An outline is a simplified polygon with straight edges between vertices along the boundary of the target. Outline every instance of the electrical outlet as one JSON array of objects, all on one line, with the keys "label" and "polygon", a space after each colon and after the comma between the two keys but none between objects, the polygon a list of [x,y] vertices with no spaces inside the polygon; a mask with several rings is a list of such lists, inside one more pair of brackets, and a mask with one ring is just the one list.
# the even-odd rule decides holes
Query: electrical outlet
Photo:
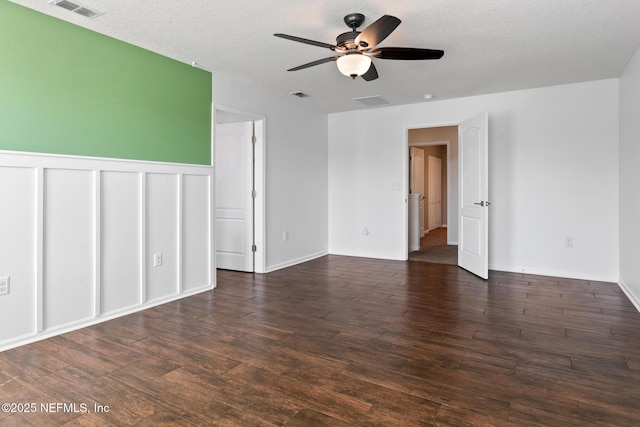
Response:
[{"label": "electrical outlet", "polygon": [[573,242],[573,237],[565,237],[565,247],[568,248],[573,248],[574,240]]},{"label": "electrical outlet", "polygon": [[289,239],[289,235],[288,231],[284,231],[283,234],[283,241],[288,241]]},{"label": "electrical outlet", "polygon": [[2,276],[4,277],[0,277],[0,295],[4,295],[9,294],[10,284],[10,276]]},{"label": "electrical outlet", "polygon": [[153,258],[153,262],[155,267],[161,266],[162,264],[162,253],[154,253]]}]

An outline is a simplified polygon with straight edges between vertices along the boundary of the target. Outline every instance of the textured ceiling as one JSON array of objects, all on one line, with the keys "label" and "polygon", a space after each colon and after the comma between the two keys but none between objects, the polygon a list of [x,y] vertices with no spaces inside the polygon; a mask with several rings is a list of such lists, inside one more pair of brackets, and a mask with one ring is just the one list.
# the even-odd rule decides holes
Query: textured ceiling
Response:
[{"label": "textured ceiling", "polygon": [[[195,61],[200,68],[254,84],[276,94],[313,106],[325,112],[335,112],[366,108],[352,98],[381,95],[395,105],[423,102],[423,94],[430,93],[437,99],[443,99],[615,77],[619,76],[630,57],[640,44],[640,0],[358,0],[328,0],[318,1],[296,0],[78,0],[83,4],[105,14],[91,20],[49,4],[44,0],[11,0],[16,3],[190,64]],[[412,61],[374,60],[380,76],[376,81],[353,80],[340,74],[333,62],[294,72],[286,72],[288,68],[333,55],[330,50],[273,37],[273,33],[279,32],[333,44],[337,35],[348,30],[342,21],[345,14],[359,12],[367,17],[362,29],[386,13],[400,18],[403,22],[380,46],[444,49],[444,58],[436,61]],[[296,91],[305,92],[310,97],[298,99],[287,94]]]}]

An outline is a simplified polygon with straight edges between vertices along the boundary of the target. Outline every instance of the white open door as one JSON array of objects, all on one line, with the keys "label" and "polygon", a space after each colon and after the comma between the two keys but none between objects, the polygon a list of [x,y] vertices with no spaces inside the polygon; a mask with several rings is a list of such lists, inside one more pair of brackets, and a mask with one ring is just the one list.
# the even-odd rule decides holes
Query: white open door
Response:
[{"label": "white open door", "polygon": [[226,269],[250,272],[254,272],[254,254],[253,247],[254,243],[253,204],[253,121],[244,121],[242,122],[216,124],[215,132],[215,145],[214,157],[215,173],[216,257],[216,268]]},{"label": "white open door", "polygon": [[458,265],[463,268],[485,279],[488,279],[488,222],[489,218],[488,183],[488,113],[483,113],[465,121],[459,125],[459,228]]}]

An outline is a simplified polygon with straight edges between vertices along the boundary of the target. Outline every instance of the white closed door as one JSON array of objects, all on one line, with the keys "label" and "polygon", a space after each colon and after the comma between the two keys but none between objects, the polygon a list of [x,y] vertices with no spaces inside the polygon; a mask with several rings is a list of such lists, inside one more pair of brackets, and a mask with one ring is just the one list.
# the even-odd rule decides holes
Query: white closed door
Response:
[{"label": "white closed door", "polygon": [[252,145],[253,131],[253,121],[243,122],[216,124],[214,144],[215,188],[215,226],[216,264],[217,268],[250,272],[254,270],[253,246],[254,242],[253,205],[253,149]]},{"label": "white closed door", "polygon": [[428,205],[427,210],[427,227],[429,231],[442,227],[442,179],[441,175],[442,169],[442,160],[437,157],[429,155],[427,164],[428,166],[428,184],[427,201]]},{"label": "white closed door", "polygon": [[458,265],[463,268],[485,279],[488,279],[488,223],[489,219],[488,182],[488,113],[482,113],[463,122],[459,127],[459,230]]},{"label": "white closed door", "polygon": [[425,193],[424,176],[424,160],[425,158],[424,149],[416,147],[410,147],[411,189],[411,194],[421,195],[418,202],[419,210],[418,215],[419,233],[420,237],[424,236],[426,230],[425,225],[425,208],[424,197]]}]

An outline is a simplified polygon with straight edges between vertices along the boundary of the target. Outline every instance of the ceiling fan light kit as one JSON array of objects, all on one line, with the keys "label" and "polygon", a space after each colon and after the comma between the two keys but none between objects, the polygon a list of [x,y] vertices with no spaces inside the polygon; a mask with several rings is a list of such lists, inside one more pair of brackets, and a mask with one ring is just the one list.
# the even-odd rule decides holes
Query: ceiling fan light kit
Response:
[{"label": "ceiling fan light kit", "polygon": [[344,17],[345,24],[350,27],[351,31],[340,34],[336,39],[336,45],[316,41],[280,33],[274,34],[274,36],[297,42],[329,49],[339,55],[321,59],[289,69],[288,71],[296,71],[329,62],[335,61],[340,72],[344,75],[354,79],[360,76],[367,81],[378,79],[378,74],[372,59],[421,60],[440,59],[445,53],[441,50],[397,47],[381,48],[375,47],[392,33],[401,22],[398,18],[389,15],[385,15],[376,21],[361,32],[356,30],[364,22],[365,16],[359,13],[352,13]]},{"label": "ceiling fan light kit", "polygon": [[359,53],[354,53],[348,54],[342,56],[337,59],[337,66],[339,70],[343,75],[348,76],[354,79],[357,77],[361,76],[367,72],[371,66],[372,62],[370,57]]}]

